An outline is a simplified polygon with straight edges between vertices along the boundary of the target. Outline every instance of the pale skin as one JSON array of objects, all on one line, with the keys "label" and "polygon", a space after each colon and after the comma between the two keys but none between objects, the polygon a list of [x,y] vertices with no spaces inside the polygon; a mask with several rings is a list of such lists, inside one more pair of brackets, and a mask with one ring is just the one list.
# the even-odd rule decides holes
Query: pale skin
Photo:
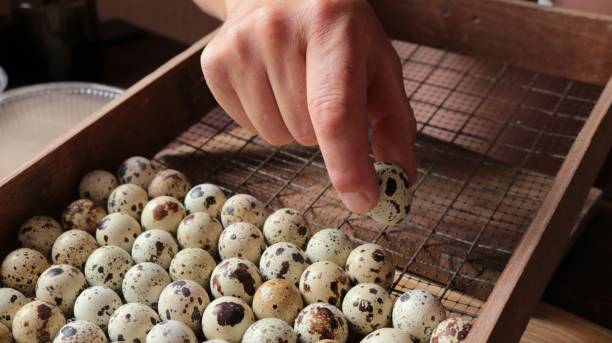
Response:
[{"label": "pale skin", "polygon": [[[258,134],[272,145],[281,146],[295,141],[306,146],[318,145],[322,153],[331,181],[346,206],[354,212],[364,213],[374,206],[378,197],[378,182],[369,153],[371,148],[375,160],[394,162],[403,168],[412,180],[416,180],[416,169],[413,152],[416,123],[403,87],[401,63],[372,10],[364,0],[194,0],[203,10],[223,20],[224,24],[202,53],[201,64],[206,81],[217,101],[236,122],[246,129]],[[368,122],[374,130],[370,141],[368,137]]]}]

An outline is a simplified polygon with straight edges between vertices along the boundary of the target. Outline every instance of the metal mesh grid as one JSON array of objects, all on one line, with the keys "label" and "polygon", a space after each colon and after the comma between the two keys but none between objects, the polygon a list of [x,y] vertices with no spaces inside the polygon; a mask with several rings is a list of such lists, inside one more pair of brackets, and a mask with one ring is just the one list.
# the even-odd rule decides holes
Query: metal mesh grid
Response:
[{"label": "metal mesh grid", "polygon": [[315,230],[328,227],[341,227],[356,243],[375,242],[384,246],[397,262],[398,270],[393,290],[395,296],[415,287],[427,288],[440,297],[451,312],[472,317],[477,315],[525,230],[541,205],[564,158],[601,92],[599,87],[518,69],[506,64],[479,60],[450,52],[402,42],[393,42],[403,62],[405,89],[415,111],[419,133],[416,145],[419,179],[415,185],[412,211],[405,221],[393,227],[383,226],[368,218],[350,213],[342,204],[330,183],[319,150],[294,144],[276,149],[239,127],[220,109],[212,110],[154,157],[157,162],[182,171],[195,183],[214,182],[230,193],[238,192],[254,194],[272,209],[290,207],[302,211]]}]

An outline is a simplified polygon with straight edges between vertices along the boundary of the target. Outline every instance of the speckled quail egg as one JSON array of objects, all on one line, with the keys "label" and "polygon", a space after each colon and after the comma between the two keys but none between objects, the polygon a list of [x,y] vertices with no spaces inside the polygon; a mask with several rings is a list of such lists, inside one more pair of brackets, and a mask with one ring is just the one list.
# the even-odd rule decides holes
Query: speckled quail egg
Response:
[{"label": "speckled quail egg", "polygon": [[149,159],[139,156],[135,156],[129,158],[122,163],[119,168],[117,174],[118,179],[121,184],[135,184],[144,189],[148,188],[149,183],[156,173],[156,171]]},{"label": "speckled quail egg", "polygon": [[166,169],[156,173],[156,174],[148,185],[148,193],[151,198],[162,196],[170,196],[179,199],[183,199],[191,187],[191,184],[186,176],[182,173],[176,170],[170,169]]},{"label": "speckled quail egg", "polygon": [[453,317],[445,320],[439,323],[433,332],[431,338],[431,342],[436,343],[459,343],[465,341],[472,327],[471,322],[467,319],[459,317]]},{"label": "speckled quail egg", "polygon": [[345,295],[351,287],[348,277],[343,269],[334,263],[327,261],[321,261],[313,264],[306,268],[300,279],[299,285],[299,289],[303,297],[306,304],[310,304],[318,302],[323,302],[331,304],[335,306],[340,306]]},{"label": "speckled quail egg", "polygon": [[380,328],[366,336],[360,343],[401,343],[412,342],[410,335],[406,334],[399,330],[394,328]]},{"label": "speckled quail egg", "polygon": [[108,343],[107,339],[101,328],[91,322],[83,320],[76,320],[65,325],[60,329],[58,334],[52,343],[86,343],[84,342],[93,343]]},{"label": "speckled quail egg", "polygon": [[35,300],[24,305],[15,315],[12,326],[12,331],[14,338],[17,342],[51,342],[52,340],[65,323],[65,318],[61,310],[57,307],[39,300]]},{"label": "speckled quail egg", "polygon": [[50,254],[53,243],[63,232],[61,225],[53,218],[45,216],[36,216],[31,218],[20,227],[17,237],[23,247],[40,251],[43,255],[47,256]]},{"label": "speckled quail egg", "polygon": [[118,181],[112,173],[102,170],[93,170],[85,175],[81,180],[79,186],[79,197],[81,198],[90,199],[101,205],[106,205],[107,200],[112,191],[119,185]]},{"label": "speckled quail egg", "polygon": [[192,330],[187,325],[182,322],[173,320],[167,320],[155,325],[149,332],[146,337],[146,343],[197,343],[198,341],[196,336]]},{"label": "speckled quail egg", "polygon": [[309,259],[312,263],[322,261],[329,261],[343,267],[352,249],[352,243],[349,237],[342,231],[338,229],[324,229],[314,234],[308,243],[306,250],[306,253]]},{"label": "speckled quail egg", "polygon": [[259,262],[262,253],[266,248],[265,241],[261,232],[255,225],[244,222],[239,222],[230,225],[223,230],[218,243],[219,256],[223,259],[234,257],[238,257],[246,259],[256,264]]},{"label": "speckled quail egg", "polygon": [[124,213],[133,217],[134,219],[139,220],[143,210],[149,199],[147,192],[138,185],[130,184],[123,184],[113,190],[108,199],[107,204],[107,209],[109,213]]},{"label": "speckled quail egg", "polygon": [[345,318],[339,309],[332,305],[324,303],[314,303],[304,308],[295,320],[294,329],[298,336],[299,343],[314,343],[324,339],[332,339],[342,343],[346,342],[348,335],[348,326]]},{"label": "speckled quail egg", "polygon": [[191,280],[196,282],[199,284],[207,287],[209,285],[212,272],[216,266],[216,263],[213,257],[206,251],[200,248],[188,248],[180,251],[176,255],[171,261],[169,269],[169,274],[173,280]]},{"label": "speckled quail egg", "polygon": [[10,329],[5,325],[1,323],[0,324],[0,343],[10,343],[14,342],[13,339],[13,337]]},{"label": "speckled quail egg", "polygon": [[396,224],[402,221],[410,211],[411,203],[412,202],[411,183],[408,177],[400,167],[390,162],[379,162],[374,163],[375,171],[379,179],[379,197],[377,203],[368,213],[371,218],[380,223],[386,225]]},{"label": "speckled quail egg", "polygon": [[20,248],[9,253],[4,259],[0,267],[0,271],[2,283],[5,287],[9,287],[28,295],[34,294],[37,280],[42,272],[49,267],[49,263],[43,254],[35,250],[27,248]]},{"label": "speckled quail egg", "polygon": [[397,300],[393,308],[392,317],[393,327],[398,329],[412,336],[413,340],[417,340],[421,342],[429,342],[432,333],[438,324],[446,318],[446,313],[442,304],[438,298],[426,290],[415,289],[402,294]]},{"label": "speckled quail egg", "polygon": [[212,301],[206,309],[203,316],[202,323],[202,329],[205,336],[210,339],[221,339],[226,340],[231,343],[239,343],[242,337],[250,325],[255,321],[253,313],[249,305],[242,300],[238,298],[230,296],[224,296]]},{"label": "speckled quail egg", "polygon": [[53,263],[56,264],[69,264],[78,268],[83,268],[89,255],[96,249],[98,248],[97,242],[93,236],[86,232],[81,230],[70,230],[65,232],[57,238],[53,245],[51,254]]},{"label": "speckled quail egg", "polygon": [[64,228],[68,230],[76,229],[85,231],[90,233],[94,233],[98,224],[107,214],[106,210],[100,205],[88,199],[80,199],[73,202],[66,207],[62,215],[62,223]]},{"label": "speckled quail egg", "polygon": [[123,296],[127,302],[138,302],[153,307],[157,307],[158,300],[161,293],[166,286],[171,283],[171,279],[167,272],[160,265],[150,262],[144,262],[135,265],[128,270],[123,280],[122,287]]},{"label": "speckled quail egg", "polygon": [[290,281],[283,279],[273,279],[263,283],[257,290],[253,299],[253,310],[256,318],[260,319],[273,317],[281,319],[290,324],[292,324],[294,320],[304,306],[300,292]]},{"label": "speckled quail egg", "polygon": [[195,212],[185,217],[178,226],[177,235],[178,242],[181,248],[202,248],[214,256],[218,256],[218,240],[221,235],[223,228],[217,220],[206,213],[202,212]]},{"label": "speckled quail egg", "polygon": [[231,224],[239,222],[245,222],[253,224],[259,228],[264,224],[267,214],[264,204],[256,198],[247,194],[237,194],[227,199],[222,208],[221,215],[222,225],[227,228]]},{"label": "speckled quail egg", "polygon": [[77,297],[83,290],[87,288],[87,282],[84,275],[80,270],[73,266],[65,264],[59,265],[52,265],[40,275],[36,285],[36,298],[59,307],[65,315],[72,315],[74,303]]},{"label": "speckled quail egg", "polygon": [[137,220],[124,213],[111,213],[102,219],[97,228],[96,233],[96,240],[100,246],[105,246],[110,245],[117,246],[130,253],[135,239],[141,234],[142,230]]},{"label": "speckled quail egg", "polygon": [[3,324],[10,329],[12,326],[12,321],[16,312],[24,305],[30,301],[22,293],[12,288],[0,288],[0,323]]},{"label": "speckled quail egg", "polygon": [[105,331],[110,317],[122,304],[122,301],[117,293],[111,289],[105,286],[93,286],[83,291],[77,298],[74,305],[74,317],[78,320],[87,320],[97,325]]},{"label": "speckled quail egg", "polygon": [[185,207],[175,198],[167,196],[161,196],[151,199],[146,205],[142,213],[141,220],[141,225],[144,230],[159,229],[175,233],[180,223],[186,215]]},{"label": "speckled quail egg", "polygon": [[263,233],[267,244],[270,245],[280,242],[288,242],[292,243],[300,248],[304,248],[310,236],[309,231],[310,226],[305,217],[296,210],[288,208],[283,208],[276,211],[267,218],[263,226]]},{"label": "speckled quail egg", "polygon": [[261,285],[262,281],[261,275],[258,269],[253,263],[248,260],[240,258],[230,258],[220,262],[215,268],[211,276],[210,286],[213,297],[218,298],[224,296],[231,296],[238,297],[251,305],[252,300],[257,288]]},{"label": "speckled quail egg", "polygon": [[134,343],[139,343],[146,342],[146,335],[160,320],[158,314],[147,305],[139,303],[129,303],[119,307],[112,315],[109,320],[108,327],[108,335],[111,341],[122,341]]},{"label": "speckled quail egg", "polygon": [[288,242],[280,242],[272,245],[265,250],[259,264],[261,273],[264,280],[269,280],[277,278],[287,279],[297,286],[299,285],[299,280],[303,272],[309,265],[306,255],[302,250],[293,244]]},{"label": "speckled quail egg", "polygon": [[210,302],[209,296],[204,288],[199,284],[190,280],[177,280],[166,286],[159,297],[158,308],[158,313],[163,320],[176,320],[187,324],[192,330],[197,331],[201,321],[204,310]]},{"label": "speckled quail egg", "polygon": [[297,343],[297,336],[291,327],[285,321],[275,318],[266,318],[257,321],[250,326],[245,333],[242,339],[242,343],[276,343],[280,342],[287,343]]},{"label": "speckled quail egg", "polygon": [[380,285],[386,289],[390,288],[393,282],[395,269],[395,265],[392,259],[386,252],[382,246],[370,243],[361,245],[354,249],[350,254],[346,263],[345,269],[349,277],[353,284],[366,283],[375,283]]},{"label": "speckled quail egg", "polygon": [[363,335],[368,334],[380,328],[387,327],[390,323],[393,304],[388,292],[378,284],[370,283],[362,283],[350,289],[343,300],[342,307],[342,311],[349,324],[349,326],[353,331]]},{"label": "speckled quail egg", "polygon": [[170,233],[166,231],[157,229],[142,232],[136,239],[132,247],[132,258],[136,263],[147,262],[153,262],[159,264],[165,269],[169,267],[171,261],[178,251],[178,245]]},{"label": "speckled quail egg", "polygon": [[208,183],[204,183],[193,187],[187,194],[184,201],[186,209],[191,213],[200,212],[204,212],[215,218],[218,216],[226,199],[224,192],[216,185]]},{"label": "speckled quail egg", "polygon": [[130,255],[120,247],[110,245],[98,248],[90,255],[86,262],[84,269],[85,276],[89,284],[93,286],[99,285],[103,285],[115,290],[120,290],[122,286],[122,281],[125,274],[134,264]]}]

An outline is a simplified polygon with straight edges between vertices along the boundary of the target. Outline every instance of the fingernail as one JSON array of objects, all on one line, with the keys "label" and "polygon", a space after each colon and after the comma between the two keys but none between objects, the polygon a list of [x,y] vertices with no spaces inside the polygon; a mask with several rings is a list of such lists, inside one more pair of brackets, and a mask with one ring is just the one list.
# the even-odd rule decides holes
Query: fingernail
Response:
[{"label": "fingernail", "polygon": [[371,204],[369,200],[365,194],[360,192],[347,192],[341,194],[341,197],[346,206],[353,212],[360,213],[365,213],[371,208]]}]

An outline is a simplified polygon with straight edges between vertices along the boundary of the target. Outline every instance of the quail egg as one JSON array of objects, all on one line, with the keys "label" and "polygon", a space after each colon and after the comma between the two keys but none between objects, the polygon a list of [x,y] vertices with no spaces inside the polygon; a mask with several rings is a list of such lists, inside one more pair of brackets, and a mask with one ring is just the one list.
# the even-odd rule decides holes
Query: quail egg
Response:
[{"label": "quail egg", "polygon": [[239,222],[246,222],[254,225],[259,228],[263,225],[267,215],[267,212],[263,203],[251,195],[245,194],[237,194],[227,199],[222,208],[221,215],[221,219],[223,226],[227,228],[231,224]]},{"label": "quail egg", "polygon": [[157,307],[158,300],[161,293],[166,286],[171,283],[171,279],[167,272],[160,265],[150,262],[144,262],[135,265],[128,270],[123,280],[122,287],[123,296],[127,302],[138,302],[153,307]]},{"label": "quail egg", "polygon": [[262,279],[259,271],[253,263],[245,259],[237,258],[229,258],[219,263],[213,271],[211,278],[211,282],[210,286],[213,297],[218,298],[224,296],[232,296],[237,297],[250,304],[257,289],[262,284]]},{"label": "quail egg", "polygon": [[119,168],[117,173],[118,179],[121,184],[135,184],[144,189],[148,188],[149,183],[156,173],[156,171],[149,159],[139,156],[135,156],[129,158],[122,163]]},{"label": "quail egg", "polygon": [[349,237],[342,231],[338,229],[324,229],[314,234],[313,236],[307,244],[306,253],[311,263],[322,261],[329,261],[343,267],[352,249],[352,243]]},{"label": "quail egg", "polygon": [[141,225],[144,230],[159,229],[175,233],[180,223],[186,215],[185,207],[175,198],[167,196],[161,196],[152,199],[146,204],[141,217]]},{"label": "quail egg", "polygon": [[366,336],[360,343],[400,343],[413,342],[410,335],[406,334],[399,330],[394,328],[380,328]]},{"label": "quail egg", "polygon": [[295,320],[294,329],[298,336],[299,343],[314,343],[324,339],[328,339],[335,340],[340,343],[344,343],[348,338],[348,325],[342,313],[339,309],[332,305],[324,303],[314,303],[304,308]]},{"label": "quail egg", "polygon": [[22,293],[14,289],[10,288],[0,288],[0,323],[3,324],[10,329],[12,326],[12,321],[17,311],[24,305],[29,301]]},{"label": "quail egg", "polygon": [[217,186],[213,184],[206,183],[204,184],[197,185],[190,190],[185,197],[185,206],[189,213],[204,212],[215,218],[218,216],[226,199],[224,192]]},{"label": "quail egg", "polygon": [[380,223],[386,225],[396,224],[402,221],[410,211],[411,203],[412,202],[411,183],[408,177],[400,167],[390,162],[374,162],[375,171],[379,179],[379,197],[377,203],[368,213],[371,218]]},{"label": "quail egg", "polygon": [[123,184],[113,190],[108,199],[107,204],[108,213],[124,213],[132,217],[137,220],[139,220],[143,210],[149,199],[147,192],[138,185],[130,184]]},{"label": "quail egg", "polygon": [[68,230],[76,229],[85,231],[90,233],[94,233],[98,224],[107,214],[106,210],[103,207],[89,199],[80,199],[73,202],[67,206],[63,213],[62,218],[63,227]]},{"label": "quail egg", "polygon": [[321,261],[313,264],[306,268],[301,276],[299,284],[299,289],[303,297],[306,304],[310,304],[318,302],[323,302],[331,304],[335,306],[340,306],[345,295],[350,288],[350,283],[345,271],[340,266],[328,261]]},{"label": "quail egg", "polygon": [[187,324],[192,330],[197,331],[201,321],[204,310],[210,302],[209,296],[204,288],[199,284],[190,280],[177,280],[166,286],[159,297],[158,308],[158,312],[161,318],[165,320],[176,320]]},{"label": "quail egg", "polygon": [[292,243],[284,242],[280,242],[272,245],[265,250],[260,261],[260,270],[264,280],[269,280],[279,278],[286,279],[298,286],[300,277],[304,271],[308,266],[306,255],[303,251]]},{"label": "quail egg", "polygon": [[43,254],[35,250],[27,248],[20,248],[9,253],[4,259],[0,267],[0,272],[3,285],[14,289],[27,295],[32,295],[35,291],[35,286],[40,274],[49,267],[49,263]]},{"label": "quail egg", "polygon": [[354,284],[365,283],[375,283],[380,285],[386,289],[390,288],[393,282],[395,269],[395,265],[391,258],[380,245],[374,244],[363,244],[354,249],[350,254],[346,263],[345,269],[350,279]]},{"label": "quail egg", "polygon": [[81,343],[85,342],[94,343],[106,343],[108,342],[104,333],[101,328],[88,321],[82,320],[75,320],[63,326],[54,340],[53,343]]},{"label": "quail egg", "polygon": [[300,311],[304,306],[300,292],[290,281],[283,279],[273,279],[263,283],[257,290],[253,299],[253,310],[256,318],[260,319],[273,317],[281,319],[290,324],[294,321]]},{"label": "quail egg", "polygon": [[104,330],[106,330],[110,316],[122,305],[122,301],[117,293],[111,289],[105,286],[93,286],[83,291],[77,298],[74,305],[74,317],[78,320],[85,320],[93,323]]},{"label": "quail egg", "polygon": [[472,327],[471,321],[460,317],[453,317],[445,320],[439,323],[433,332],[431,338],[431,342],[442,343],[459,343],[465,341]]},{"label": "quail egg", "polygon": [[238,298],[230,296],[225,296],[214,300],[209,305],[204,312],[202,323],[202,329],[205,336],[209,339],[220,339],[225,340],[231,343],[239,343],[242,337],[251,324],[255,321],[253,313],[249,305],[242,300]]},{"label": "quail egg", "polygon": [[86,232],[81,230],[70,230],[65,232],[57,238],[53,245],[51,254],[53,263],[56,264],[69,264],[78,268],[83,268],[89,256],[94,250],[98,248],[97,242],[93,236]]},{"label": "quail egg", "polygon": [[90,255],[86,262],[84,269],[85,276],[89,284],[93,286],[102,285],[106,286],[114,290],[120,290],[122,285],[123,278],[128,269],[134,264],[129,254],[124,250],[116,246],[109,245],[98,248]]},{"label": "quail egg", "polygon": [[13,341],[13,337],[10,329],[5,325],[1,323],[0,324],[0,343],[12,343]]},{"label": "quail egg", "polygon": [[362,283],[350,289],[343,300],[342,307],[342,311],[349,324],[349,327],[361,335],[366,335],[380,328],[388,326],[391,320],[391,314],[393,303],[387,291],[379,285],[372,283]]},{"label": "quail egg", "polygon": [[228,341],[221,339],[213,339],[211,340],[207,340],[202,343],[229,343]]},{"label": "quail egg", "polygon": [[81,180],[79,186],[79,197],[81,198],[90,199],[99,204],[106,205],[107,200],[112,191],[120,184],[112,173],[102,170],[93,170],[85,175]]},{"label": "quail egg", "polygon": [[43,255],[47,256],[50,254],[53,243],[63,232],[61,225],[53,218],[45,216],[36,216],[31,218],[20,227],[17,237],[23,247],[40,251]]},{"label": "quail egg", "polygon": [[133,243],[137,236],[141,234],[142,230],[137,220],[124,213],[111,213],[102,219],[97,228],[96,233],[96,240],[100,246],[105,246],[110,245],[117,246],[130,253],[131,251]]},{"label": "quail egg", "polygon": [[80,270],[73,266],[65,264],[59,265],[52,265],[40,275],[36,285],[36,298],[59,307],[65,315],[72,315],[74,303],[81,290],[82,291],[87,287],[87,283],[85,277]]},{"label": "quail egg", "polygon": [[223,259],[234,257],[238,257],[246,259],[256,264],[258,263],[262,253],[266,248],[264,239],[262,233],[255,225],[244,222],[239,222],[230,225],[223,230],[218,243],[219,256]]},{"label": "quail egg", "polygon": [[197,337],[192,330],[187,325],[182,322],[173,320],[167,320],[155,325],[149,332],[146,337],[146,343],[198,343]]},{"label": "quail egg", "polygon": [[216,266],[216,263],[212,256],[206,251],[200,248],[189,248],[179,251],[170,263],[169,272],[170,275],[173,280],[191,280],[196,282],[201,285],[205,286],[209,285],[212,272]]},{"label": "quail egg", "polygon": [[12,325],[12,331],[14,338],[17,342],[51,342],[56,335],[65,323],[65,318],[61,310],[57,307],[39,300],[35,300],[24,305],[15,315]]},{"label": "quail egg", "polygon": [[402,294],[395,304],[393,309],[392,316],[393,327],[398,329],[412,336],[413,340],[417,340],[421,342],[429,342],[432,333],[438,324],[446,318],[446,313],[442,304],[438,298],[426,290],[415,289]]},{"label": "quail egg", "polygon": [[156,174],[148,185],[148,193],[151,198],[162,196],[170,196],[179,199],[183,199],[191,187],[191,184],[185,175],[177,170],[170,169],[166,169],[156,173]]},{"label": "quail egg", "polygon": [[263,226],[263,234],[268,245],[270,245],[281,242],[288,242],[292,243],[298,247],[303,249],[310,237],[309,230],[309,224],[302,214],[301,214],[296,210],[288,208],[283,208],[276,211],[267,218]]},{"label": "quail egg", "polygon": [[275,318],[266,318],[257,321],[250,326],[245,333],[242,339],[242,343],[276,343],[280,342],[287,343],[297,343],[297,336],[291,327],[285,321]]},{"label": "quail egg", "polygon": [[223,228],[217,220],[206,213],[202,212],[195,212],[185,217],[178,226],[177,235],[178,242],[181,248],[201,248],[207,251],[213,256],[217,256],[218,252],[218,240],[221,235]]},{"label": "quail egg", "polygon": [[166,231],[157,229],[142,232],[136,239],[132,247],[132,258],[136,263],[147,262],[154,262],[166,269],[170,266],[170,262],[178,251],[178,245],[170,233]]},{"label": "quail egg", "polygon": [[108,335],[111,341],[122,341],[136,343],[146,342],[146,335],[160,320],[158,314],[147,305],[139,303],[129,303],[119,307],[111,316],[108,323]]}]

